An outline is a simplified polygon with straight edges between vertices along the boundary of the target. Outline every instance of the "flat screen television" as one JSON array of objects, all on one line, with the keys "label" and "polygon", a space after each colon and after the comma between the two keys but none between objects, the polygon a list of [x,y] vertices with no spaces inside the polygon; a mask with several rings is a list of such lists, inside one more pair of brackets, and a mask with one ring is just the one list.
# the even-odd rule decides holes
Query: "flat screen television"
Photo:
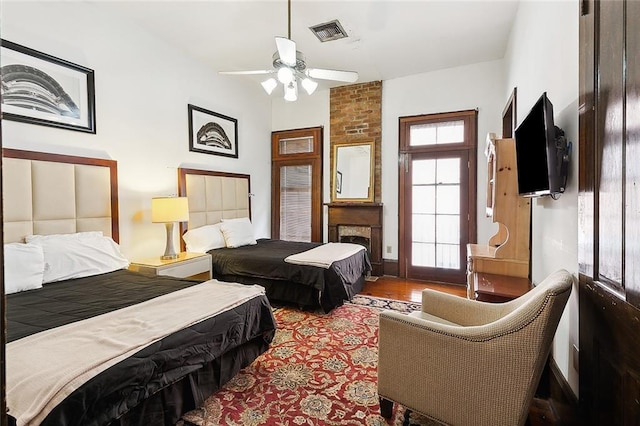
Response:
[{"label": "flat screen television", "polygon": [[515,130],[515,137],[518,189],[519,195],[527,197],[533,197],[549,195],[555,196],[565,191],[567,165],[569,158],[567,145],[563,130],[554,125],[553,112],[553,106],[545,92],[536,102],[526,117]]}]

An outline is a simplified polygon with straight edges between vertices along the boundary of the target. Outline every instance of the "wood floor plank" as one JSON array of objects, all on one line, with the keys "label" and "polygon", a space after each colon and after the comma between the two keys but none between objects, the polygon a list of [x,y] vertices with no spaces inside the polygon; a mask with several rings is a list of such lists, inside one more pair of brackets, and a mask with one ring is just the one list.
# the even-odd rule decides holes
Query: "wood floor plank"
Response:
[{"label": "wood floor plank", "polygon": [[467,290],[465,286],[451,284],[435,283],[413,280],[408,280],[401,278],[388,276],[378,277],[378,280],[374,282],[367,281],[362,292],[359,294],[413,302],[421,302],[421,293],[423,289],[428,288],[464,297],[466,297]]}]

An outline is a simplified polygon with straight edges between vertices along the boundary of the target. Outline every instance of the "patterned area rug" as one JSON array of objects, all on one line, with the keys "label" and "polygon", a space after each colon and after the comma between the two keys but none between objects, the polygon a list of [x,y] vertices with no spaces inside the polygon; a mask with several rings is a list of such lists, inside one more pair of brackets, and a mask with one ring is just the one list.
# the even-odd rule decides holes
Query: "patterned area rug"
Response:
[{"label": "patterned area rug", "polygon": [[269,350],[240,372],[220,390],[206,400],[202,407],[185,414],[176,426],[212,426],[217,425],[240,426],[275,425],[281,426],[352,425],[433,425],[427,420],[395,404],[392,420],[388,421],[380,416],[377,392],[377,345],[378,315],[381,310],[389,307],[405,312],[416,309],[414,304],[358,295],[353,301],[326,314],[318,312],[304,312],[286,306],[273,311],[279,327]]},{"label": "patterned area rug", "polygon": [[388,309],[398,311],[398,312],[409,313],[413,311],[419,311],[421,308],[421,303],[409,302],[395,300],[370,296],[357,295],[352,298],[350,303],[365,306],[378,308],[381,310]]}]

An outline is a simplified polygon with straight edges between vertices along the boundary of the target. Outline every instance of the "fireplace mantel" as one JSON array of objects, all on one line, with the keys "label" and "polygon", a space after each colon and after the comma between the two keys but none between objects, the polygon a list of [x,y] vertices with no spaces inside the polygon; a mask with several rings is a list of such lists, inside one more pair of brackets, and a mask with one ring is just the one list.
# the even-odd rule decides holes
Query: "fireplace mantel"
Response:
[{"label": "fireplace mantel", "polygon": [[370,249],[369,253],[372,266],[372,275],[379,276],[383,275],[382,248],[382,219],[383,207],[382,203],[352,203],[328,203],[328,236],[329,242],[339,242],[339,228],[351,226],[358,227],[368,227],[370,230]]}]

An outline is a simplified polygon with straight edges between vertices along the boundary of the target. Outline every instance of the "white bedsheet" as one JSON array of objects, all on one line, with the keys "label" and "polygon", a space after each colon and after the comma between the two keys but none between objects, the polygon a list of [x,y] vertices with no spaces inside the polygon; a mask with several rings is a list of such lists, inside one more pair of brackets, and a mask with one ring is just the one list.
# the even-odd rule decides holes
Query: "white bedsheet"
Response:
[{"label": "white bedsheet", "polygon": [[292,255],[284,259],[287,263],[312,266],[315,266],[327,269],[330,267],[333,262],[342,260],[365,249],[362,245],[350,243],[327,243],[304,252]]},{"label": "white bedsheet", "polygon": [[136,352],[174,332],[231,309],[259,295],[264,294],[264,288],[256,285],[252,286],[210,280],[204,283],[190,287],[112,312],[38,333],[7,344],[6,349],[6,363],[7,403],[11,415],[15,417],[19,426],[39,424],[56,405],[89,379]]}]

